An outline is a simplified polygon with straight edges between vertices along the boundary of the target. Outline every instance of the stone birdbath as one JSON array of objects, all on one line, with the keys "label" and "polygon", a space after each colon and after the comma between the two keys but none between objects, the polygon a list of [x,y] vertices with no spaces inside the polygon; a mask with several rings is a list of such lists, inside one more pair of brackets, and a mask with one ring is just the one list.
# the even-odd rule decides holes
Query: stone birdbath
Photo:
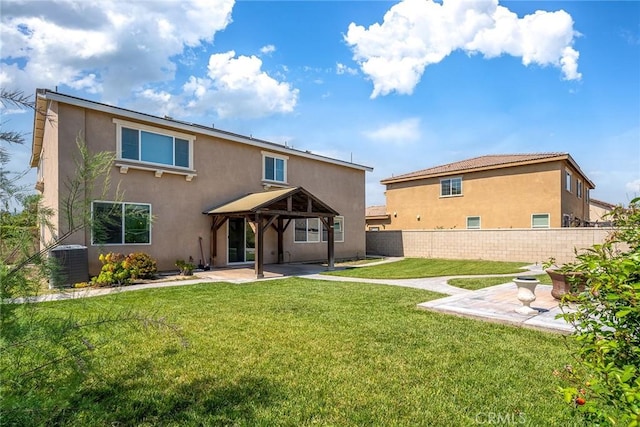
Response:
[{"label": "stone birdbath", "polygon": [[529,305],[536,300],[535,291],[536,286],[540,283],[539,280],[533,277],[516,277],[513,281],[516,285],[518,290],[517,295],[518,300],[523,304],[515,310],[517,313],[525,315],[536,315],[540,312]]}]

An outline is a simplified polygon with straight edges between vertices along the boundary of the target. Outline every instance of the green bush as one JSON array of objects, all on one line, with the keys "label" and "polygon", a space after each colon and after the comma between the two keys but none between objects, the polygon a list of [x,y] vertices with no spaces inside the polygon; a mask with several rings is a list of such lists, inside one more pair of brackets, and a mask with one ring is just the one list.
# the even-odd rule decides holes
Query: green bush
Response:
[{"label": "green bush", "polygon": [[100,274],[92,279],[92,284],[99,286],[124,285],[131,284],[134,280],[139,279],[152,278],[157,272],[156,262],[148,255],[139,251],[139,253],[132,253],[126,256],[119,253],[115,253],[101,254],[99,258],[103,265]]},{"label": "green bush", "polygon": [[176,265],[179,269],[181,274],[186,276],[190,276],[194,274],[193,273],[195,266],[193,263],[184,261],[185,260],[176,260],[175,266]]},{"label": "green bush", "polygon": [[125,256],[119,253],[109,253],[107,254],[101,254],[99,258],[102,263],[103,264],[99,275],[92,278],[92,283],[97,286],[124,285],[131,283],[131,271],[125,267]]},{"label": "green bush", "polygon": [[615,229],[602,245],[596,245],[577,256],[576,261],[561,267],[564,272],[579,272],[586,280],[586,290],[575,296],[566,296],[562,303],[563,307],[575,307],[560,316],[574,325],[576,332],[572,335],[577,344],[575,352],[576,366],[567,365],[561,373],[571,383],[561,390],[567,402],[576,410],[583,413],[593,425],[613,425],[640,426],[640,308],[639,304],[640,282],[640,198],[635,198],[626,209],[620,205],[610,213]]}]

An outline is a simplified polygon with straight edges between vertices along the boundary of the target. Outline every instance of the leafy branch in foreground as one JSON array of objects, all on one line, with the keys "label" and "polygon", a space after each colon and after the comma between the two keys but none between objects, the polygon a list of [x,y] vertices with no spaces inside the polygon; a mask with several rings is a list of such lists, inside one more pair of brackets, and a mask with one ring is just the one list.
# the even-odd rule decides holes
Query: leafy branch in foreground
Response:
[{"label": "leafy branch in foreground", "polygon": [[562,389],[566,401],[595,425],[615,425],[640,426],[640,198],[636,198],[626,207],[618,206],[609,214],[615,228],[603,244],[595,245],[577,256],[576,261],[561,267],[564,272],[579,273],[586,281],[586,290],[575,296],[566,295],[562,302],[564,314],[559,315],[575,326],[575,333],[571,336],[577,345],[575,353],[576,366],[567,365],[563,371],[556,372],[566,377],[571,385]]},{"label": "leafy branch in foreground", "polygon": [[[98,313],[81,321],[74,317],[64,314],[44,317],[35,311],[34,316],[17,315],[11,317],[11,322],[2,324],[3,338],[0,342],[0,392],[3,397],[0,407],[3,424],[12,425],[48,425],[52,415],[65,410],[69,399],[91,373],[97,360],[97,353],[123,341],[135,331],[150,332],[168,332],[177,337],[184,347],[187,342],[179,329],[160,317],[153,317],[135,312],[114,313],[101,303],[91,310],[102,310]],[[4,307],[12,311],[23,307]],[[42,395],[50,397],[43,401]]]},{"label": "leafy branch in foreground", "polygon": [[[91,200],[104,199],[110,192],[110,174],[114,157],[112,152],[91,153],[85,143],[83,136],[79,134],[76,140],[75,170],[61,180],[64,184],[60,188],[60,206],[44,207],[41,197],[33,197],[34,206],[30,206],[36,218],[29,217],[27,227],[2,234],[7,256],[0,257],[0,373],[0,417],[2,425],[55,425],[55,414],[66,409],[83,381],[92,373],[93,364],[102,361],[97,350],[112,346],[116,347],[128,339],[132,328],[149,328],[167,330],[179,335],[179,331],[163,319],[129,312],[115,306],[115,299],[97,301],[91,311],[97,313],[93,319],[82,320],[64,313],[58,316],[51,314],[50,306],[45,309],[36,299],[42,287],[56,271],[56,266],[47,259],[47,253],[76,233],[83,233],[96,223],[91,216]],[[20,198],[24,190],[18,186],[16,178],[0,167],[0,204],[6,207]],[[30,100],[20,92],[1,90],[0,95],[3,107],[32,108],[35,114],[47,114],[36,110]],[[52,237],[47,241],[42,241],[35,250],[32,228],[47,228]],[[24,143],[19,133],[7,131],[3,128],[0,137],[4,143]],[[0,166],[4,166],[9,161],[9,153],[1,146]],[[52,227],[51,218],[58,213],[60,220],[59,228]],[[20,296],[21,300],[11,299]]]}]

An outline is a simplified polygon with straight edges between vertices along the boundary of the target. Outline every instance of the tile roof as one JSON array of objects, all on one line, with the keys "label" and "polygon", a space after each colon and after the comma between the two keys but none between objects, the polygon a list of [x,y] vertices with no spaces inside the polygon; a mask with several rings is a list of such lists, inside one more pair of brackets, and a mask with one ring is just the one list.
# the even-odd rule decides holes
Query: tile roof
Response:
[{"label": "tile roof", "polygon": [[616,205],[603,201],[597,199],[591,198],[589,200],[591,204],[599,206],[606,209],[612,209],[616,207]]},{"label": "tile roof", "polygon": [[520,165],[532,162],[559,160],[570,158],[569,154],[565,152],[550,152],[546,153],[510,154],[486,155],[472,158],[460,161],[433,167],[405,174],[394,176],[381,181],[382,184],[393,182],[417,179],[425,177],[441,176],[456,173],[466,172],[479,169],[495,169]]}]

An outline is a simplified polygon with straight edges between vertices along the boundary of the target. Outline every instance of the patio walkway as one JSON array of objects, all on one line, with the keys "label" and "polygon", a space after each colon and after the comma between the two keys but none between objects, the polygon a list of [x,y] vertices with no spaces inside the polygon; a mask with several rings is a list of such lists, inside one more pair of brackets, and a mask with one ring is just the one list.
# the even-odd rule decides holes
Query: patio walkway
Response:
[{"label": "patio walkway", "polygon": [[[319,274],[326,271],[326,267],[318,264],[273,264],[264,266],[264,279],[256,279],[254,269],[247,267],[225,268],[196,272],[193,277],[188,279],[180,276],[172,276],[153,282],[122,287],[76,290],[53,294],[45,294],[29,300],[33,302],[55,301],[99,296],[150,288],[181,286],[213,282],[224,282],[240,284],[289,277],[301,277],[318,280],[365,283],[408,287],[432,291],[448,296],[418,304],[417,308],[427,310],[547,331],[569,334],[573,328],[563,320],[554,317],[561,312],[557,301],[551,295],[551,285],[538,285],[536,289],[536,300],[530,305],[540,311],[538,315],[521,315],[514,310],[522,305],[517,299],[516,285],[510,280],[516,276],[542,274],[541,266],[530,266],[527,271],[518,274],[490,275],[504,277],[506,283],[474,291],[458,288],[447,284],[448,279],[455,278],[480,276],[453,276],[412,279],[365,279]],[[24,303],[25,299],[19,298],[11,302]],[[393,262],[402,258],[384,260],[380,262]],[[364,264],[370,266],[376,263]]]}]

